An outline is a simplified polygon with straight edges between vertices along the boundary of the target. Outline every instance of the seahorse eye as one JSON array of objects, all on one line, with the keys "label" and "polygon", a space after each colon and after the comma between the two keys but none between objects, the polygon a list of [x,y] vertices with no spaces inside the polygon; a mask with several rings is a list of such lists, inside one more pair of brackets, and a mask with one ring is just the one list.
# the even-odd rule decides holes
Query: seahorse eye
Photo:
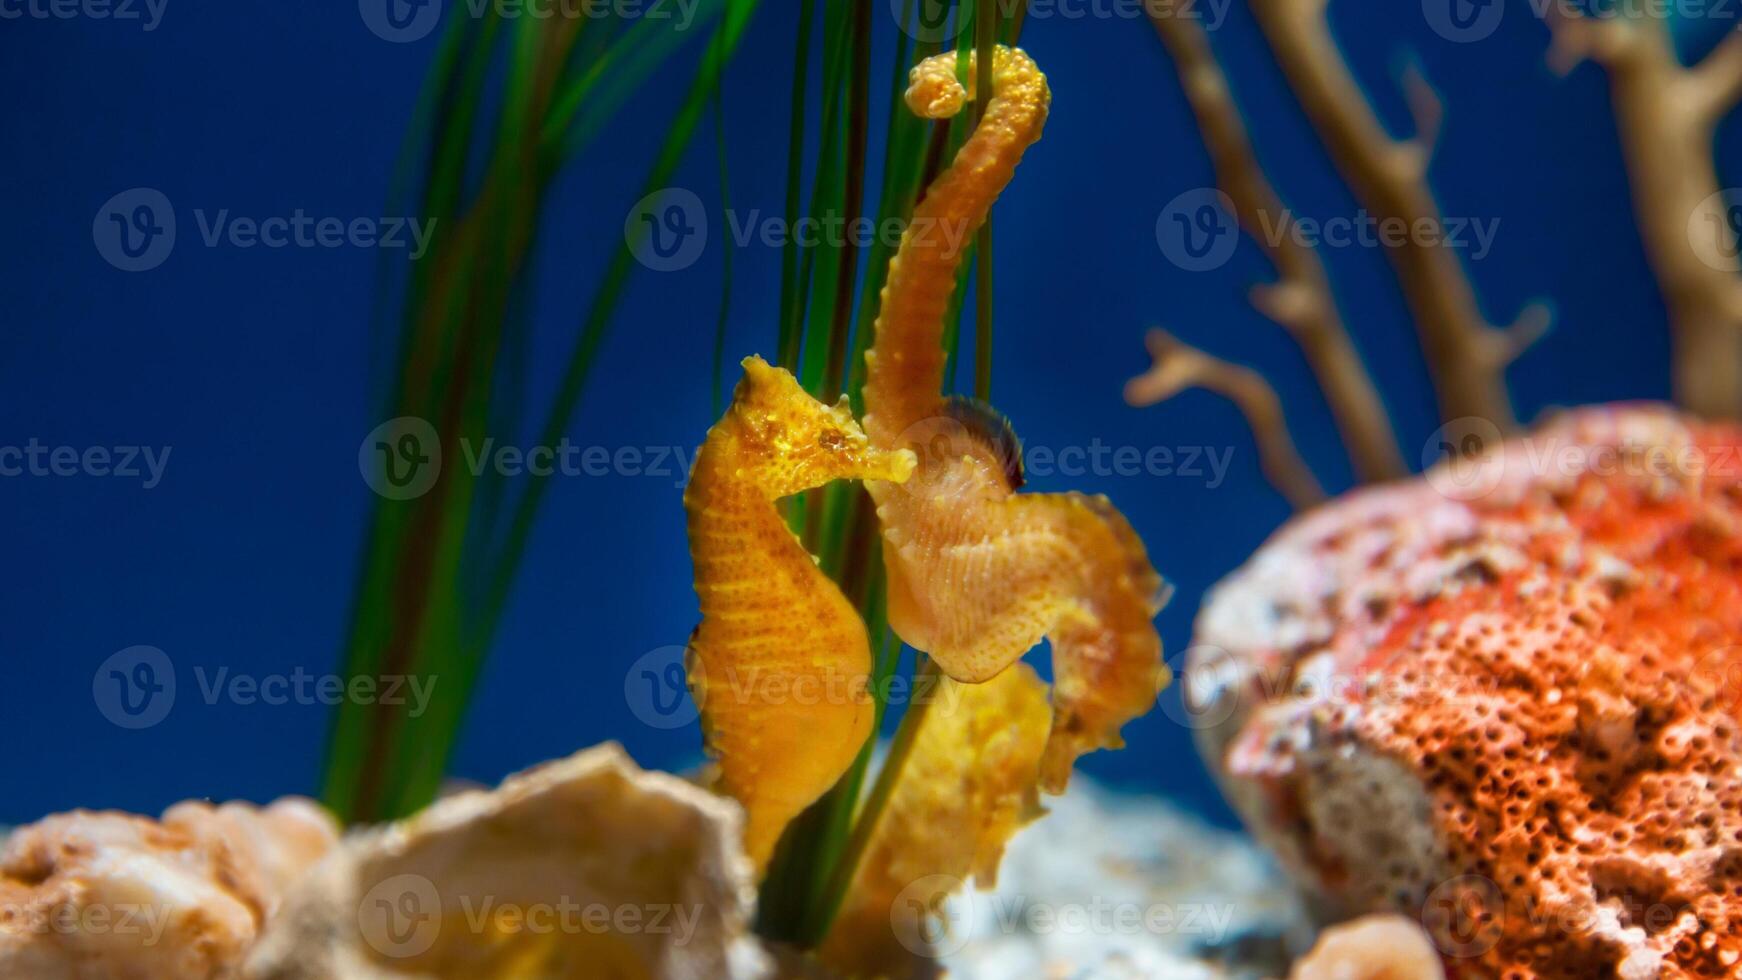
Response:
[{"label": "seahorse eye", "polygon": [[822,431],[818,436],[818,445],[825,449],[838,449],[846,446],[846,438],[840,431],[832,429]]}]

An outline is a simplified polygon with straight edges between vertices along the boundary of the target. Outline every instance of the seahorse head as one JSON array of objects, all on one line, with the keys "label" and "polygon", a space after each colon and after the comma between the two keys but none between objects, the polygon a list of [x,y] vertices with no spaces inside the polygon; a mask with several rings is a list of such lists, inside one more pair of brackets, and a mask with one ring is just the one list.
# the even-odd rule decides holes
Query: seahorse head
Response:
[{"label": "seahorse head", "polygon": [[752,477],[763,483],[791,492],[840,478],[875,479],[900,483],[906,480],[917,464],[913,453],[905,450],[892,451],[874,448],[854,419],[845,395],[833,406],[813,399],[791,373],[752,355],[742,362],[744,373],[737,389],[732,410],[744,449],[743,460],[760,460],[767,471]]}]

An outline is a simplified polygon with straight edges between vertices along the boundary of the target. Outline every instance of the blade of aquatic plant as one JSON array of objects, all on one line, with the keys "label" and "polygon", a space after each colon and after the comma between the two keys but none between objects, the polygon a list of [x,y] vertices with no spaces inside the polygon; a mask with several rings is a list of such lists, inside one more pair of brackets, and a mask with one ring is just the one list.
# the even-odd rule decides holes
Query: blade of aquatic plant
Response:
[{"label": "blade of aquatic plant", "polygon": [[[935,680],[935,670],[928,660],[917,669],[909,690],[916,692],[901,720],[887,760],[856,818],[835,824],[836,835],[820,852],[819,870],[803,932],[807,945],[821,941],[839,910],[878,817],[900,779],[904,761],[924,718],[926,701],[916,695],[928,678]],[[982,107],[990,90],[991,45],[1006,29],[993,2],[981,0],[977,10],[958,6],[957,16],[975,16],[978,22],[972,35],[980,46],[978,60],[983,72],[976,82]],[[928,153],[915,171],[921,186],[910,189],[907,207],[933,178],[971,130],[970,126],[953,127],[943,136],[945,153]],[[950,313],[952,322],[958,321],[966,272],[960,273]],[[990,359],[977,366],[977,389],[984,395],[990,384]],[[853,798],[858,794],[863,777],[862,768],[850,774]],[[989,291],[990,271],[979,274],[975,288]],[[982,238],[974,251],[990,258],[990,238]],[[990,328],[984,328],[979,349],[990,352]],[[886,610],[880,606],[876,611],[878,622],[886,627]],[[1020,23],[1008,24],[1008,35],[1013,37],[1019,32]],[[981,322],[989,321],[989,306],[980,313]],[[876,678],[887,692],[887,675]],[[878,698],[880,711],[887,707],[885,698]],[[867,322],[861,326],[868,333],[871,325]]]},{"label": "blade of aquatic plant", "polygon": [[[815,914],[831,876],[831,869],[845,849],[871,746],[860,763],[795,826],[785,861],[800,872],[782,877],[771,892],[776,902],[764,926],[783,930],[783,938],[807,945],[822,937]],[[860,609],[874,635],[885,628],[880,559],[873,508],[860,487],[835,486],[813,502],[806,530],[822,565]],[[823,365],[826,397],[844,389],[856,398],[863,379],[862,362],[891,250],[875,238],[859,299],[844,304],[858,264],[843,262],[836,284],[836,306],[827,312],[831,332],[826,350],[806,357],[807,366]],[[926,124],[908,112],[900,95],[912,60],[906,41],[914,11],[909,4],[895,53],[884,155],[884,179],[878,203],[878,228],[885,227],[888,217],[905,218],[930,176],[923,166]],[[868,64],[863,56],[856,59],[851,89],[854,111],[862,113],[869,89]],[[873,690],[881,712],[894,660],[883,657],[873,666]],[[865,166],[865,142],[850,137],[852,166]],[[821,302],[810,309],[812,326],[825,321]],[[846,320],[859,311],[856,327]],[[815,334],[807,328],[806,344]],[[935,45],[921,45],[927,54]]]},{"label": "blade of aquatic plant", "polygon": [[[825,52],[819,156],[809,211],[810,219],[821,222],[837,221],[844,211],[849,170],[863,166],[863,159],[847,160],[849,78],[857,21],[844,3],[825,6],[824,24]],[[809,392],[820,395],[828,357],[826,339],[833,309],[827,301],[834,296],[840,274],[841,238],[823,231],[812,246],[801,245],[801,294],[798,307],[804,312],[799,378]]]},{"label": "blade of aquatic plant", "polygon": [[[528,18],[514,25],[495,142],[480,195],[486,206],[480,212],[482,230],[467,266],[478,271],[475,307],[468,307],[466,354],[454,364],[453,386],[461,436],[477,446],[487,434],[498,353],[508,321],[512,290],[538,230],[538,202],[549,175],[538,142],[543,120],[573,41],[584,22],[562,21],[545,28]],[[458,639],[466,635],[477,612],[475,595],[467,590],[468,544],[479,550],[472,520],[481,489],[502,476],[477,474],[465,467],[448,475],[452,505],[444,510],[429,553],[433,587],[426,593],[416,634],[424,640],[417,672],[440,683],[464,674],[465,656]],[[422,807],[434,798],[463,714],[467,691],[450,689],[419,714],[405,713],[391,739],[383,737],[385,788],[379,792],[389,816],[400,816]]]},{"label": "blade of aquatic plant", "polygon": [[[810,40],[815,8],[812,0],[798,0],[800,7],[797,24],[789,118],[789,135],[784,217],[789,230],[797,226],[802,197],[808,71],[810,56]],[[796,375],[798,363],[800,313],[799,257],[795,236],[788,235],[782,249],[781,297],[776,350],[779,365]]]},{"label": "blade of aquatic plant", "polygon": [[[860,17],[844,3],[826,5],[823,34],[825,46],[821,141],[809,215],[817,228],[833,228],[845,211],[854,173],[863,170],[863,153],[850,157],[849,102],[855,93],[851,77],[853,53],[858,44]],[[812,245],[801,245],[800,290],[797,307],[804,320],[799,341],[800,368],[797,374],[808,392],[826,399],[826,379],[830,369],[828,337],[833,320],[830,299],[836,296],[844,276],[849,286],[855,271],[843,265],[844,242],[836,235],[823,230]],[[803,496],[803,523],[798,525],[801,538],[813,554],[822,550],[822,541],[841,518],[840,488],[827,486],[809,492]]]},{"label": "blade of aquatic plant", "polygon": [[[414,197],[426,162],[427,148],[445,110],[445,102],[460,70],[461,59],[475,21],[468,18],[454,18],[445,29],[427,83],[421,88],[391,173],[387,195],[387,212],[391,214],[414,214]],[[377,255],[371,318],[379,338],[385,340],[391,333],[401,345],[405,338],[403,330],[410,320],[400,318],[400,331],[393,333],[395,284],[399,279],[400,265],[394,250],[379,249]],[[398,379],[385,377],[386,358],[398,350],[386,351],[387,342],[372,350],[372,364],[369,376],[377,381],[378,389],[387,393],[389,405],[396,394]]]},{"label": "blade of aquatic plant", "polygon": [[[464,173],[451,134],[456,130],[470,130],[476,107],[478,65],[488,61],[494,42],[496,19],[488,15],[482,22],[458,18],[451,27],[427,88],[432,109],[430,126],[412,130],[408,138],[426,137],[429,157],[420,212],[434,220],[438,233],[428,261],[414,263],[408,273],[400,345],[404,363],[391,388],[391,414],[437,419],[439,382],[452,353],[453,318],[432,316],[425,303],[430,278],[453,237],[447,233],[458,207]],[[379,676],[404,626],[398,613],[404,606],[409,583],[419,580],[403,567],[418,556],[412,528],[430,523],[430,499],[402,502],[377,499],[346,647],[345,666],[348,676]],[[367,810],[370,785],[380,780],[368,768],[383,765],[379,749],[384,729],[394,721],[387,709],[346,703],[335,713],[328,743],[325,793],[336,812],[345,817],[359,816],[359,803]]]},{"label": "blade of aquatic plant", "polygon": [[[846,96],[847,108],[843,160],[852,162],[842,171],[840,220],[830,226],[842,229],[839,239],[831,242],[834,267],[832,294],[820,294],[830,305],[817,304],[816,312],[827,317],[827,329],[818,352],[823,374],[815,393],[822,401],[834,403],[844,391],[849,353],[849,339],[860,250],[853,231],[863,214],[869,128],[871,21],[871,0],[852,0],[849,32],[851,59]],[[824,489],[821,514],[822,540],[818,549],[829,572],[838,577],[844,572],[838,565],[846,527],[857,517],[850,510],[861,495],[857,487],[838,483]]]},{"label": "blade of aquatic plant", "polygon": [[[446,217],[431,253],[409,275],[401,367],[393,404],[403,413],[435,421],[445,447],[483,434],[492,413],[496,355],[517,317],[509,314],[525,291],[518,273],[534,239],[543,194],[554,160],[541,150],[555,91],[589,67],[570,58],[589,21],[546,26],[523,19],[507,46],[504,91],[482,180],[465,208],[467,171],[495,40],[494,16],[457,26],[428,82],[435,118],[426,135],[429,149],[423,214]],[[411,811],[432,797],[502,604],[506,566],[467,557],[505,551],[487,546],[492,475],[476,486],[463,467],[451,467],[435,491],[409,502],[378,501],[347,648],[346,669],[351,677],[393,672],[440,679],[430,710],[418,718],[380,706],[344,705],[335,719],[324,786],[328,798],[346,819],[377,819]],[[628,66],[654,37],[628,31],[588,46],[601,57],[618,51]],[[738,2],[729,21],[733,49],[755,2]],[[704,60],[704,75],[717,81],[721,51]],[[468,567],[489,567],[482,595]],[[680,147],[695,121],[679,119]],[[526,502],[523,494],[515,515],[522,520]],[[610,26],[591,26],[595,40]]]},{"label": "blade of aquatic plant", "polygon": [[[726,66],[734,55],[761,0],[729,0],[716,29],[719,43],[711,44],[642,187],[649,194],[666,183],[678,166]],[[569,359],[538,444],[553,445],[562,437],[592,370],[594,362],[635,261],[627,241],[617,249],[584,319],[575,348]],[[491,585],[484,599],[483,628],[467,645],[479,655],[493,632],[549,480],[535,477],[521,498],[502,548],[492,565]]]},{"label": "blade of aquatic plant", "polygon": [[[639,17],[620,41],[566,89],[545,130],[546,139],[558,146],[564,159],[586,148],[629,97],[662,67],[695,26],[709,23],[725,9],[731,0],[697,0],[690,26],[676,29],[663,24],[657,17]],[[573,130],[564,137],[563,130]]]},{"label": "blade of aquatic plant", "polygon": [[[438,261],[465,274],[443,277],[425,313],[440,337],[429,413],[445,446],[478,445],[486,432],[493,380],[512,286],[536,233],[536,197],[545,183],[535,146],[536,124],[580,24],[567,21],[542,32],[530,21],[520,21],[508,41],[506,83],[484,179],[473,205],[449,236],[450,248]],[[457,643],[476,607],[462,588],[465,554],[479,477],[463,467],[454,468],[418,501],[410,548],[399,580],[395,630],[382,655],[383,676],[452,680],[460,657]],[[367,817],[400,817],[432,800],[461,709],[451,688],[433,700],[426,715],[398,705],[375,706],[355,799],[356,812]],[[431,732],[431,720],[452,718],[454,725]]]},{"label": "blade of aquatic plant", "polygon": [[[711,377],[711,417],[718,418],[723,410],[723,378],[727,329],[731,306],[734,271],[734,247],[731,235],[723,236],[722,249],[722,278],[720,306],[716,324]],[[722,86],[715,85],[713,95],[713,116],[720,187],[721,206],[723,213],[731,214],[730,177],[727,146],[727,133],[722,91]]]},{"label": "blade of aquatic plant", "polygon": [[[846,849],[869,765],[877,745],[875,737],[864,746],[854,764],[836,787],[818,803],[815,841],[812,845],[812,868],[807,881],[798,934],[807,945],[821,940],[827,929],[826,919],[820,917],[835,867],[841,862]],[[880,731],[886,713],[901,644],[887,625],[886,577],[877,540],[873,507],[866,506],[856,509],[851,519],[865,522],[865,529],[855,529],[854,542],[864,547],[864,553],[848,557],[848,567],[868,568],[868,578],[859,605],[866,622],[874,657],[870,688],[875,709],[874,732]]]},{"label": "blade of aquatic plant", "polygon": [[927,691],[938,682],[941,672],[930,659],[916,653],[919,660],[910,689],[911,697],[887,754],[856,821],[851,835],[840,858],[831,867],[828,881],[808,929],[810,946],[820,941],[838,913],[854,874],[875,829],[876,819],[890,799],[899,780],[904,763],[911,753],[926,714],[934,700]]},{"label": "blade of aquatic plant", "polygon": [[[938,41],[918,41],[911,52],[907,49],[913,8],[908,6],[898,40],[894,70],[890,88],[890,116],[886,128],[883,184],[880,193],[876,228],[882,229],[909,215],[926,183],[924,173],[930,124],[905,109],[902,96],[910,66],[937,52],[941,46]],[[894,245],[885,234],[874,235],[861,292],[853,348],[848,367],[848,392],[858,413],[863,411],[861,392],[864,381],[864,355],[870,345],[872,330]]]},{"label": "blade of aquatic plant", "polygon": [[848,104],[845,156],[856,164],[845,169],[843,177],[843,209],[839,226],[842,230],[836,253],[837,271],[830,320],[823,357],[826,365],[821,395],[825,402],[834,402],[844,389],[854,289],[857,279],[859,251],[858,238],[851,230],[857,227],[864,210],[865,166],[869,128],[871,21],[871,0],[852,0],[852,55],[847,98]]},{"label": "blade of aquatic plant", "polygon": [[[870,7],[866,0],[825,6],[822,35],[823,80],[819,98],[818,160],[806,215],[825,228],[845,227],[841,217],[850,209],[856,216],[863,193],[868,96]],[[843,307],[850,313],[853,286],[857,278],[857,254],[832,232],[788,255],[793,278],[783,283],[783,318],[780,341],[782,361],[798,364],[796,372],[809,392],[825,398],[840,387],[846,344],[834,344]],[[759,929],[773,938],[795,941],[807,907],[817,856],[838,787],[794,821],[768,870],[759,902]],[[789,522],[837,585],[842,581],[841,567],[826,554],[846,523],[857,486],[833,485],[795,497],[789,510]],[[788,207],[796,204],[792,184],[803,156],[789,156]],[[799,111],[805,94],[795,91],[792,106]],[[795,67],[794,85],[804,85],[804,72]],[[794,139],[803,137],[802,122],[792,125]],[[847,593],[864,614],[862,597]]]},{"label": "blade of aquatic plant", "polygon": [[[860,254],[848,242],[803,252],[802,268],[787,282],[781,348],[783,357],[802,355],[801,376],[813,392],[829,398],[842,390],[857,401],[863,382],[863,360],[893,247],[878,235],[866,251],[862,282],[858,284]],[[764,884],[759,929],[766,934],[806,946],[825,934],[832,908],[828,898],[843,861],[854,862],[849,845],[872,746],[838,785],[794,824]],[[861,611],[879,651],[871,682],[880,714],[885,711],[899,645],[886,628],[881,558],[873,509],[860,487],[836,486],[808,497],[801,526],[820,563]],[[890,116],[885,125],[884,175],[877,202],[877,229],[909,214],[915,201],[973,128],[969,117],[937,128],[907,112],[901,95],[911,63],[938,50],[935,42],[909,45],[910,19],[899,36],[891,80]],[[846,102],[849,113],[844,142],[831,110],[841,93],[833,83],[836,50],[850,30],[838,21],[825,21],[825,85],[818,171],[810,216],[853,217],[864,185],[852,181],[865,167],[864,106],[868,69],[862,50],[855,44]],[[974,12],[970,3],[954,9],[964,35]],[[963,271],[952,316],[958,316],[968,274]],[[1009,27],[992,10],[986,21],[997,32]],[[914,16],[911,3],[902,10],[904,19]],[[840,182],[839,201],[828,192]],[[794,138],[802,138],[802,127],[794,125]],[[979,35],[967,34],[966,46]]]},{"label": "blade of aquatic plant", "polygon": [[[460,70],[462,53],[475,38],[471,32],[477,21],[457,18],[448,25],[404,139],[389,187],[389,213],[412,214],[415,184],[424,170],[432,135],[447,126],[452,90]],[[353,600],[344,658],[345,670],[354,675],[374,671],[387,628],[384,603],[374,598],[385,595],[392,577],[384,557],[393,554],[403,536],[405,509],[385,507],[379,500],[371,512],[360,563],[358,588]],[[361,744],[366,721],[360,713],[339,711],[332,716],[327,737],[327,759],[323,781],[329,786],[352,787],[364,753],[346,749]],[[394,305],[390,298],[398,269],[383,249],[377,268],[374,313],[381,334],[390,333],[390,318]],[[387,394],[383,407],[391,409],[401,403],[407,379],[397,373],[381,387]],[[402,351],[409,342],[415,318],[404,315],[393,346]],[[405,277],[407,294],[416,288],[416,266]],[[346,813],[346,800],[340,797],[336,809]],[[408,299],[401,304],[408,311],[412,302]]]},{"label": "blade of aquatic plant", "polygon": [[[985,402],[990,402],[992,341],[992,240],[993,218],[989,213],[978,234],[974,260],[976,309],[975,396]],[[975,121],[977,126],[991,97],[995,49],[1000,30],[996,0],[979,0],[975,27],[977,56],[976,103]]]}]

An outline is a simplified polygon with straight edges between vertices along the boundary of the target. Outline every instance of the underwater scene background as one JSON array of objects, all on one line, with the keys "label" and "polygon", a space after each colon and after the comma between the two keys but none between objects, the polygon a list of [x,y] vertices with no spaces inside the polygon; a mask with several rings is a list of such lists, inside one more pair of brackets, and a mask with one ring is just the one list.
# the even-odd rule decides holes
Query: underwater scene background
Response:
[{"label": "underwater scene background", "polygon": [[[26,13],[0,21],[0,74],[8,99],[1,227],[0,445],[135,457],[138,475],[23,475],[0,478],[7,528],[0,602],[0,716],[25,737],[0,779],[0,825],[80,806],[154,813],[185,797],[257,799],[317,790],[331,711],[320,680],[339,670],[372,494],[357,459],[383,415],[383,383],[396,352],[373,320],[384,247],[359,241],[273,248],[236,233],[234,222],[303,216],[393,227],[388,185],[439,35],[402,41],[363,4],[167,4],[132,19]],[[1173,68],[1135,3],[1062,2],[1032,9],[1021,40],[1043,65],[1054,91],[1052,122],[996,211],[994,399],[1025,439],[1031,489],[1105,492],[1128,516],[1177,592],[1159,620],[1169,662],[1179,665],[1204,590],[1243,561],[1290,511],[1262,477],[1247,426],[1229,403],[1195,390],[1151,409],[1127,407],[1120,389],[1149,365],[1142,338],[1153,324],[1263,372],[1280,391],[1299,447],[1333,493],[1353,483],[1325,404],[1295,344],[1244,297],[1270,270],[1250,239],[1204,270],[1158,244],[1158,222],[1175,199],[1214,182]],[[698,732],[664,673],[697,620],[681,503],[683,468],[715,415],[714,347],[724,261],[732,261],[725,384],[742,353],[774,354],[781,253],[758,235],[782,210],[793,26],[786,0],[758,11],[724,77],[721,105],[732,214],[723,211],[714,119],[706,119],[668,187],[694,192],[706,213],[700,251],[669,269],[636,267],[571,425],[576,473],[554,476],[449,769],[481,783],[588,744],[619,739],[641,765],[679,770],[700,761]],[[1434,30],[1436,4],[1343,2],[1330,15],[1346,56],[1394,132],[1411,128],[1398,74],[1412,57],[1443,97],[1446,114],[1430,179],[1449,222],[1467,222],[1465,267],[1495,323],[1537,298],[1554,304],[1554,328],[1508,372],[1524,420],[1552,406],[1669,395],[1669,351],[1664,309],[1640,246],[1603,72],[1588,65],[1562,79],[1545,66],[1548,32],[1527,3],[1508,3],[1491,35],[1457,42]],[[555,181],[529,279],[537,284],[516,386],[537,404],[555,387],[583,306],[615,248],[707,32],[698,30]],[[1212,4],[1210,30],[1265,165],[1296,215],[1321,221],[1358,214],[1242,4]],[[1413,469],[1438,458],[1437,414],[1414,332],[1382,248],[1358,243],[1319,249]],[[1233,826],[1176,713],[1161,709],[1127,726],[1128,750],[1086,757],[1082,770],[1112,783],[1166,795]],[[162,650],[177,682],[172,706],[145,726],[120,711],[101,667],[137,645]],[[175,218],[173,250],[136,272],[102,219],[120,195],[141,188],[159,191]],[[874,4],[873,64],[885,64],[898,26],[885,3]],[[1713,16],[1686,32],[1694,54],[1733,24]],[[1739,138],[1734,121],[1719,128],[1719,173],[1732,172]],[[872,86],[872,120],[888,113],[882,83]]]}]

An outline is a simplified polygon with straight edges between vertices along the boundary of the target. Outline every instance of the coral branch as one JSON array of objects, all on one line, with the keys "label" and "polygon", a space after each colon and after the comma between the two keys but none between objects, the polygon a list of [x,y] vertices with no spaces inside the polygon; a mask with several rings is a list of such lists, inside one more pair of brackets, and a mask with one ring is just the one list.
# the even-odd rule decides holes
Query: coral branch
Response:
[{"label": "coral branch", "polygon": [[1161,11],[1151,8],[1151,19],[1178,70],[1184,90],[1212,160],[1219,187],[1233,203],[1238,221],[1265,251],[1277,273],[1277,282],[1254,288],[1251,298],[1256,308],[1288,330],[1301,347],[1327,399],[1358,476],[1364,483],[1398,477],[1407,472],[1383,403],[1339,315],[1324,267],[1314,249],[1293,239],[1259,234],[1263,222],[1284,214],[1284,206],[1263,171],[1200,20],[1177,11]]},{"label": "coral branch", "polygon": [[1551,65],[1564,72],[1587,58],[1603,67],[1609,76],[1618,129],[1631,179],[1636,221],[1666,305],[1674,339],[1673,374],[1676,399],[1689,410],[1708,417],[1736,417],[1742,410],[1742,284],[1737,277],[1737,240],[1713,161],[1713,131],[1717,120],[1742,94],[1742,35],[1730,34],[1701,64],[1689,69],[1678,60],[1668,31],[1659,18],[1585,18],[1550,5]]},{"label": "coral branch", "polygon": [[1691,72],[1696,92],[1701,96],[1698,102],[1710,122],[1715,121],[1742,100],[1742,33],[1732,32]]},{"label": "coral branch", "polygon": [[[1387,226],[1444,228],[1443,218],[1425,178],[1430,149],[1438,124],[1438,99],[1427,94],[1425,80],[1404,80],[1419,123],[1428,127],[1413,139],[1399,140],[1387,134],[1334,42],[1326,17],[1326,0],[1253,0],[1252,9],[1299,101],[1363,208]],[[1473,289],[1452,247],[1411,234],[1387,251],[1416,324],[1432,374],[1442,417],[1452,419],[1472,416],[1488,419],[1504,430],[1517,427],[1504,379],[1505,364],[1496,361],[1494,351],[1511,349],[1494,342],[1495,329],[1482,315]]]},{"label": "coral branch", "polygon": [[1241,411],[1253,433],[1267,479],[1299,510],[1325,500],[1323,489],[1297,451],[1288,432],[1279,397],[1269,383],[1254,370],[1221,360],[1179,340],[1162,329],[1153,329],[1146,340],[1155,362],[1149,371],[1127,383],[1124,396],[1130,405],[1142,407],[1159,403],[1191,387],[1201,388],[1225,397]]},{"label": "coral branch", "polygon": [[1404,70],[1401,78],[1405,97],[1415,128],[1416,134],[1413,141],[1423,159],[1424,171],[1426,163],[1430,162],[1437,146],[1444,118],[1444,108],[1443,101],[1419,64],[1412,61]]}]

